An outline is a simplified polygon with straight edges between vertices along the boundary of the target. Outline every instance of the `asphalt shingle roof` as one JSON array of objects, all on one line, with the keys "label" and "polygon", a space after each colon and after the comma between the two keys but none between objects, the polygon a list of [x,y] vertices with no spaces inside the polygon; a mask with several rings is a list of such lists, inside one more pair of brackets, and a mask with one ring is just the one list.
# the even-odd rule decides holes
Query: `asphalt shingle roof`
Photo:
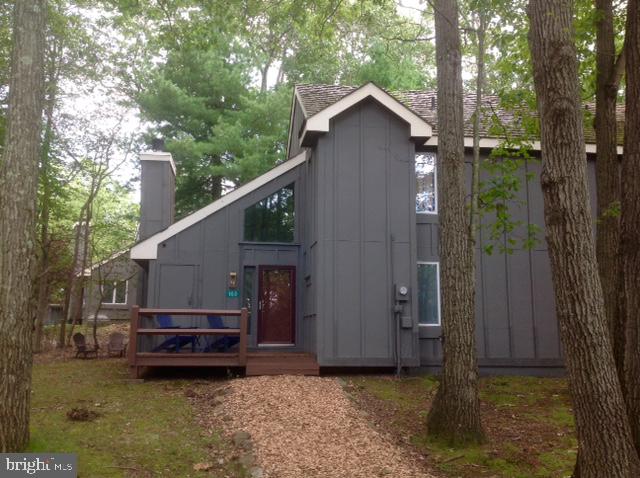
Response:
[{"label": "asphalt shingle roof", "polygon": [[[483,99],[483,110],[480,135],[486,138],[504,138],[506,134],[513,136],[522,135],[521,116],[517,111],[511,111],[501,107],[499,96],[485,95]],[[305,112],[306,119],[330,106],[358,88],[353,86],[327,85],[312,85],[302,84],[295,87]],[[421,117],[433,127],[435,135],[437,133],[437,91],[397,91],[389,93]],[[465,136],[472,136],[473,132],[472,117],[475,107],[475,94],[465,94],[463,101],[465,124]],[[617,108],[618,134],[618,144],[622,144],[623,136],[624,106],[620,104]],[[595,131],[591,125],[592,121],[588,117],[585,121],[585,142],[590,143],[595,143]],[[585,104],[585,110],[593,115],[595,108],[593,103]]]}]

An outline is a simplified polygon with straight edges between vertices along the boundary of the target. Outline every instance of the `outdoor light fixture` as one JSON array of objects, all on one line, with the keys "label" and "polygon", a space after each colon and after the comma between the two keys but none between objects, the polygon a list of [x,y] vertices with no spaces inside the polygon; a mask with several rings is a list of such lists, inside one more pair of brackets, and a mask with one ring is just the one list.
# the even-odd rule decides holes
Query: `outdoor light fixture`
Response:
[{"label": "outdoor light fixture", "polygon": [[229,275],[229,288],[232,289],[236,289],[237,287],[237,273],[235,272],[230,272]]}]

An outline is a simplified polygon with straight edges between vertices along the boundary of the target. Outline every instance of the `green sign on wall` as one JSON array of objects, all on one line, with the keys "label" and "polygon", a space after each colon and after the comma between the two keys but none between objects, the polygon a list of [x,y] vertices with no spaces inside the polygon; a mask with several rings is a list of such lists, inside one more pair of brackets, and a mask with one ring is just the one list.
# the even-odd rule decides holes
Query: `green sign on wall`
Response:
[{"label": "green sign on wall", "polygon": [[230,298],[235,298],[239,297],[239,290],[237,289],[228,289],[226,293],[227,297]]}]

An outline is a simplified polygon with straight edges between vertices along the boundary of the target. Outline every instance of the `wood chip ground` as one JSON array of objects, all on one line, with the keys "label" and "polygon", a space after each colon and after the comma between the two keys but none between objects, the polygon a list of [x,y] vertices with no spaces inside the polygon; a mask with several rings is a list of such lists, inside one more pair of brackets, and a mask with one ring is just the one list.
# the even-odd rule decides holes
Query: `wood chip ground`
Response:
[{"label": "wood chip ground", "polygon": [[336,379],[330,378],[288,376],[243,378],[231,381],[221,402],[225,417],[224,422],[229,435],[243,430],[250,434],[257,465],[262,469],[264,478],[370,478],[374,477],[413,478],[431,478],[420,463],[404,449],[400,449],[385,435],[374,428],[365,415],[346,394]]}]

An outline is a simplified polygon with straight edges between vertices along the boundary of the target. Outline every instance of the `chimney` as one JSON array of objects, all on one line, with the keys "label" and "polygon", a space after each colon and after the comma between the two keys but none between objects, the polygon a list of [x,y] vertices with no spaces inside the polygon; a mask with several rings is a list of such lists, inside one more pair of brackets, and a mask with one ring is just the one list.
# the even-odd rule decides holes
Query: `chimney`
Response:
[{"label": "chimney", "polygon": [[166,228],[174,222],[175,208],[175,184],[176,170],[171,154],[167,152],[149,152],[140,154],[141,172],[141,202],[139,240],[143,240]]}]

